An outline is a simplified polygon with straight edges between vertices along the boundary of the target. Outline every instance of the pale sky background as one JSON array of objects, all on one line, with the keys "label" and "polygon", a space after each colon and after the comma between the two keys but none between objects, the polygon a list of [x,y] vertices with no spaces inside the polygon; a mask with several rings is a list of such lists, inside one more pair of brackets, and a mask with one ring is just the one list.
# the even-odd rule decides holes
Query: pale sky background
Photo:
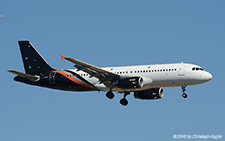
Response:
[{"label": "pale sky background", "polygon": [[[73,141],[77,140],[82,141],[116,141],[127,140],[132,141],[173,140],[173,135],[183,134],[188,135],[222,135],[225,139],[225,93],[224,84],[225,77],[224,73],[225,67],[225,2],[221,0],[212,1],[206,0],[180,0],[136,1],[130,0],[98,1],[79,1],[71,0],[57,1],[49,1],[41,0],[37,1],[23,0],[17,1],[9,0],[0,2],[0,29],[1,65],[0,122],[0,141],[7,141]],[[165,88],[164,97],[160,100],[145,101],[134,99],[133,94],[127,96],[129,103],[126,108],[118,104],[123,95],[117,94],[113,100],[106,99],[105,92],[67,92],[31,86],[13,81],[14,76],[5,70],[12,69],[19,71],[24,71],[18,45],[17,40],[29,40],[38,50],[51,66],[59,70],[73,68],[73,64],[69,62],[60,60],[60,54],[78,59],[100,67],[115,66],[136,65],[185,62],[199,65],[212,74],[213,78],[210,82],[200,85],[187,87],[188,98],[183,100],[181,88]]]}]

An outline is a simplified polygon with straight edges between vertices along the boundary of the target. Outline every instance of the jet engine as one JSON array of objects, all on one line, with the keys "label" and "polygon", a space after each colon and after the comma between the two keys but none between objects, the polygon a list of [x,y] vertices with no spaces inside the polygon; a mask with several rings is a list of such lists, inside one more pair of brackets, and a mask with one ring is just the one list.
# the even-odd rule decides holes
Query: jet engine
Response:
[{"label": "jet engine", "polygon": [[136,88],[144,86],[143,85],[143,78],[141,77],[131,77],[127,78],[121,79],[118,81],[118,87],[121,88]]},{"label": "jet engine", "polygon": [[134,92],[134,97],[137,99],[147,100],[160,99],[163,97],[164,93],[163,89],[161,88],[154,88],[150,89],[141,91],[138,91]]}]

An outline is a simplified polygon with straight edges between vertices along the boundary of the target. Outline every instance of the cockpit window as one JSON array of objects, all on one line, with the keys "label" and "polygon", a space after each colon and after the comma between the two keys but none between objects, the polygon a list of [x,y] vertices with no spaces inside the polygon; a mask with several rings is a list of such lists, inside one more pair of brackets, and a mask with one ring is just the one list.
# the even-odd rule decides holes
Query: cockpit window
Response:
[{"label": "cockpit window", "polygon": [[205,70],[199,67],[194,67],[193,66],[192,71],[194,71]]}]

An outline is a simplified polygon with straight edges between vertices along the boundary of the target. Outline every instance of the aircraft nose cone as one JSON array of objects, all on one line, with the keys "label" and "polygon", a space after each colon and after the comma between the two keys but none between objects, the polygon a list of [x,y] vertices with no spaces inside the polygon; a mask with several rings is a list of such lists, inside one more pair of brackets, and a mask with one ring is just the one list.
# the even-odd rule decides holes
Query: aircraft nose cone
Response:
[{"label": "aircraft nose cone", "polygon": [[208,71],[205,75],[205,79],[208,81],[212,79],[213,75],[212,77],[212,73],[211,75]]}]

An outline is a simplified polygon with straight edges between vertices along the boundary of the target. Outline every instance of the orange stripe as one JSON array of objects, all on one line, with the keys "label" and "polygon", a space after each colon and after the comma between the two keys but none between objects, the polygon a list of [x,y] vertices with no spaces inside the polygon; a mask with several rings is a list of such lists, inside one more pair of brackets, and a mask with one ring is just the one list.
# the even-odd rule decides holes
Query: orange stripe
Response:
[{"label": "orange stripe", "polygon": [[64,76],[70,80],[76,83],[85,87],[92,88],[90,89],[95,89],[95,88],[84,84],[78,81],[66,73],[61,71],[53,71],[51,72],[56,72]]}]

